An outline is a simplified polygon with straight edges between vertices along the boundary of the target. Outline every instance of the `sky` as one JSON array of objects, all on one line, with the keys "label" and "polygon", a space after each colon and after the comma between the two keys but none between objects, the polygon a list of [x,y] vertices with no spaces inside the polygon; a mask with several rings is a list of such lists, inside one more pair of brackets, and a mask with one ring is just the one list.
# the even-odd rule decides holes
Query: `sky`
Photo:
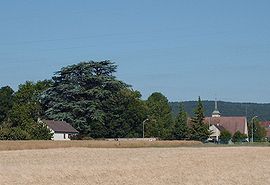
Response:
[{"label": "sky", "polygon": [[0,87],[8,85],[16,90],[20,84],[28,80],[34,81],[52,78],[55,72],[68,65],[90,60],[98,61],[103,60],[110,60],[118,64],[117,78],[131,85],[135,90],[139,90],[144,100],[154,92],[161,92],[171,101],[177,101],[196,100],[200,95],[203,100],[212,100],[216,98],[224,101],[270,103],[270,97],[270,10],[270,0],[264,0],[169,0],[116,0],[112,1],[94,0],[11,0],[7,1],[0,1]]}]

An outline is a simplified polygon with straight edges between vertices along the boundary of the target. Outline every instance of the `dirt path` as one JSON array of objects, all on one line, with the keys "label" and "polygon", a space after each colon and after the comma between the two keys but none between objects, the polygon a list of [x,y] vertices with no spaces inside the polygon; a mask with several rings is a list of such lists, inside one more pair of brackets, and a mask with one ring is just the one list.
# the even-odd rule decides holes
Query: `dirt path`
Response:
[{"label": "dirt path", "polygon": [[211,148],[145,148],[123,149],[115,149],[75,148],[34,150],[6,151],[0,151],[0,185],[11,185],[15,184],[26,185],[32,184],[39,185],[57,185],[76,184],[80,185],[89,184],[113,184],[117,185],[126,184],[138,184],[142,185],[146,184],[159,185],[181,184],[188,185],[213,185],[217,184],[224,185],[252,184],[266,185],[270,184],[270,147],[229,147],[222,148],[215,147]]}]

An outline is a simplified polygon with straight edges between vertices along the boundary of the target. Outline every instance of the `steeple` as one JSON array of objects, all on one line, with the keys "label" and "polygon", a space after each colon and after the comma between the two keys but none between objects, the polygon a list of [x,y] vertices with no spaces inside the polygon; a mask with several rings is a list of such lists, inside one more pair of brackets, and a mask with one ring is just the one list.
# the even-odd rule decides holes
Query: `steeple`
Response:
[{"label": "steeple", "polygon": [[217,105],[217,100],[215,98],[215,110],[218,110]]},{"label": "steeple", "polygon": [[217,100],[216,98],[215,101],[215,108],[212,114],[212,117],[220,117],[221,115],[218,109]]}]

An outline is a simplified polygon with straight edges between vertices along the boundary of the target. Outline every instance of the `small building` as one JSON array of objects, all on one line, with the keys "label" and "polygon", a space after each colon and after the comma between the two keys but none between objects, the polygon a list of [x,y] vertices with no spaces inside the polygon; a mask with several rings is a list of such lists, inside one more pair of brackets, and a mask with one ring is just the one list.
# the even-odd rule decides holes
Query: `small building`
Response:
[{"label": "small building", "polygon": [[209,127],[209,129],[211,133],[209,140],[216,142],[217,142],[219,141],[219,137],[222,131],[223,131],[227,130],[222,126],[218,124],[214,125],[216,124],[212,125]]},{"label": "small building", "polygon": [[210,139],[214,139],[214,140],[218,141],[220,134],[221,131],[226,130],[232,134],[233,135],[238,131],[243,134],[246,134],[248,137],[248,130],[247,121],[246,117],[242,116],[234,116],[236,117],[228,116],[230,117],[225,116],[221,116],[220,112],[218,110],[217,105],[217,101],[215,101],[215,108],[212,114],[212,117],[206,117],[205,119],[205,123],[209,125],[209,130],[213,132],[212,133],[210,137]]},{"label": "small building", "polygon": [[47,126],[51,131],[52,134],[53,132],[52,140],[70,140],[71,136],[77,135],[79,132],[68,123],[64,121],[45,120],[44,120],[38,120]]},{"label": "small building", "polygon": [[270,140],[270,121],[262,121],[264,122],[260,122],[260,125],[266,129],[266,138],[269,142]]}]

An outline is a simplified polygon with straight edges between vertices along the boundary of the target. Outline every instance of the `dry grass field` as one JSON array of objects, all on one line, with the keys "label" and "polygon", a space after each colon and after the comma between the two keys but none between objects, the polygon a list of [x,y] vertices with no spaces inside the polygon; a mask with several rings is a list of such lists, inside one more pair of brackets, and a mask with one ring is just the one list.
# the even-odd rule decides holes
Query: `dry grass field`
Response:
[{"label": "dry grass field", "polygon": [[270,185],[270,147],[179,147],[161,148],[157,147],[153,148],[77,148],[40,149],[26,150],[22,150],[0,151],[0,185],[27,185],[31,184],[36,185],[59,185],[74,184],[78,185],[99,184],[109,184],[113,185],[130,184],[135,184],[168,185],[172,184],[195,185],[252,185],[256,184],[261,185]]},{"label": "dry grass field", "polygon": [[136,140],[116,141],[94,140],[84,140],[62,141],[50,141],[52,140],[45,141],[40,140],[42,141],[35,140],[37,141],[0,141],[0,151],[7,150],[16,150],[35,149],[39,149],[62,148],[79,147],[92,148],[128,148],[151,147],[170,147],[193,146],[200,146],[204,145],[200,142],[196,141],[148,141]]}]

